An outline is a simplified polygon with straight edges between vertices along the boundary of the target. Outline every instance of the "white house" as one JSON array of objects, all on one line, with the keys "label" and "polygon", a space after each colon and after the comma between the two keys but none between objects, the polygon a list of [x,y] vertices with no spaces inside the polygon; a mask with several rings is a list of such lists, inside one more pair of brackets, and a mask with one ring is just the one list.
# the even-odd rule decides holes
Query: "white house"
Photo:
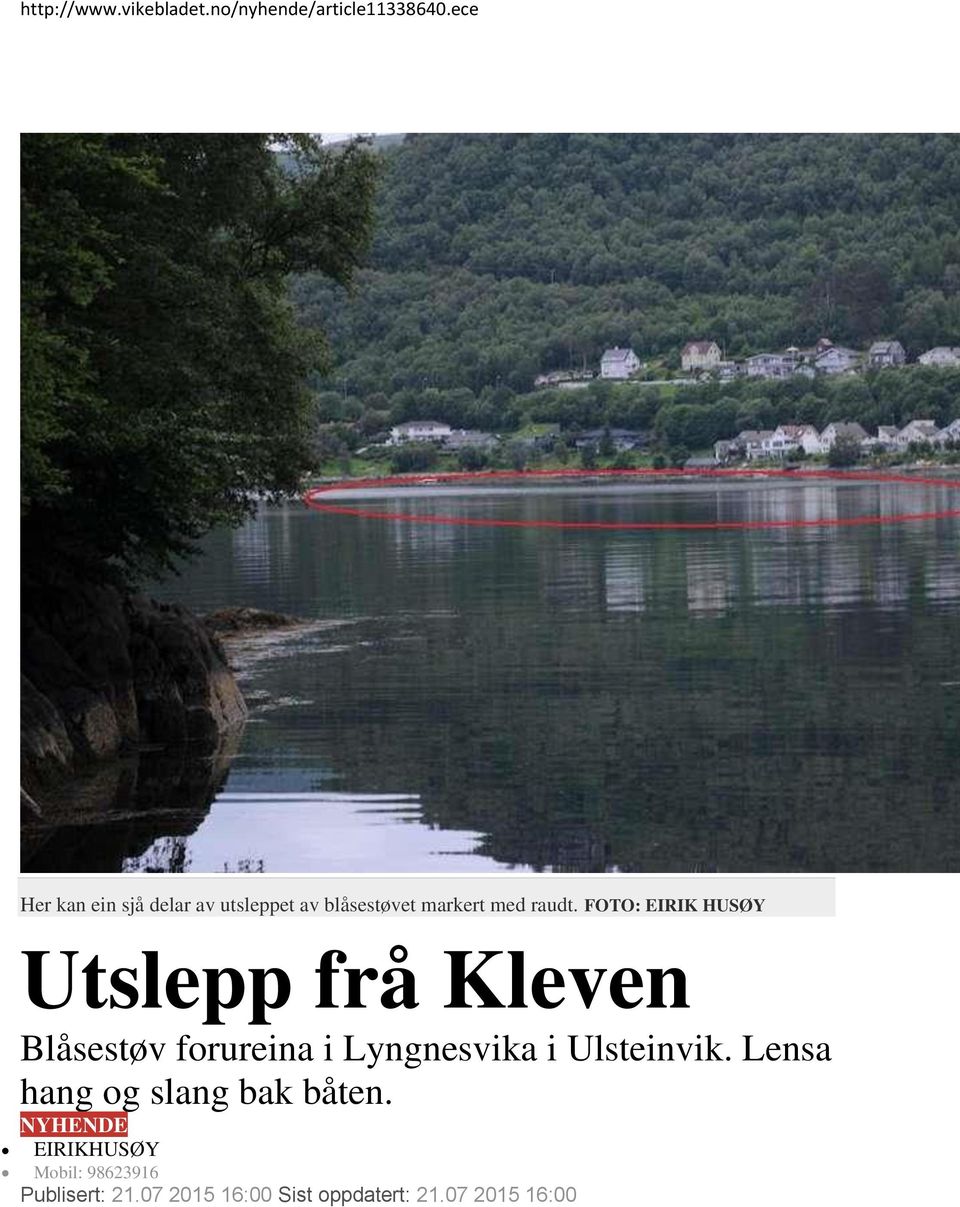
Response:
[{"label": "white house", "polygon": [[891,341],[877,341],[872,344],[868,352],[868,363],[871,368],[900,367],[906,362],[905,350],[898,340]]},{"label": "white house", "polygon": [[776,378],[789,376],[793,373],[794,362],[791,357],[780,354],[764,353],[747,358],[745,362],[745,372],[748,377]]},{"label": "white house", "polygon": [[601,361],[601,377],[605,379],[628,379],[640,366],[640,361],[632,349],[615,347],[604,352]]},{"label": "white house", "polygon": [[410,442],[443,440],[450,436],[452,430],[450,425],[432,420],[413,420],[394,426],[391,430],[389,443],[395,445]]},{"label": "white house", "polygon": [[722,351],[716,342],[705,340],[687,342],[681,352],[681,367],[684,372],[713,368],[723,360]]},{"label": "white house", "polygon": [[817,431],[812,425],[798,424],[781,424],[774,431],[757,433],[758,440],[748,445],[747,455],[751,460],[759,457],[784,459],[802,449],[808,453],[821,452]]},{"label": "white house", "polygon": [[941,367],[960,367],[960,347],[938,346],[920,355],[918,361],[921,365]]},{"label": "white house", "polygon": [[743,446],[747,460],[753,460],[774,455],[771,451],[771,446],[775,433],[771,430],[761,430],[761,431],[749,433],[749,438]]},{"label": "white house", "polygon": [[815,454],[822,451],[820,437],[815,426],[808,424],[785,424],[778,427],[775,434],[780,436],[796,449],[801,447],[806,454]]},{"label": "white house", "polygon": [[898,433],[895,439],[896,447],[905,448],[911,444],[926,443],[931,443],[937,438],[938,430],[935,422],[927,419],[918,419],[910,422],[902,429]]},{"label": "white house", "polygon": [[960,444],[960,418],[954,420],[939,432],[937,436],[937,442],[943,445],[950,443],[955,443]]},{"label": "white house", "polygon": [[878,428],[877,443],[882,446],[890,448],[895,446],[899,430],[896,426],[886,425],[880,425]]},{"label": "white house", "polygon": [[785,458],[791,453],[797,451],[799,447],[798,443],[780,426],[761,441],[761,455],[766,457]]},{"label": "white house", "polygon": [[820,444],[823,451],[829,451],[839,439],[860,445],[868,438],[865,429],[858,423],[841,422],[829,424],[820,435]]},{"label": "white house", "polygon": [[861,354],[853,349],[837,346],[831,346],[816,357],[815,368],[820,372],[827,374],[837,374],[846,373],[856,369],[861,361]]}]

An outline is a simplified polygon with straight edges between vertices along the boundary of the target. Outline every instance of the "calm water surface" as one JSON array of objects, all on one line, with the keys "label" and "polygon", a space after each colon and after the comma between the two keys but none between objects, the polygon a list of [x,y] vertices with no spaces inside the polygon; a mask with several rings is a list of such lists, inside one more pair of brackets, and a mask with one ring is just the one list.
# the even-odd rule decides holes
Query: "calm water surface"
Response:
[{"label": "calm water surface", "polygon": [[[556,531],[451,527],[326,516],[294,505],[265,509],[241,531],[214,533],[199,560],[156,593],[202,612],[236,604],[282,611],[319,622],[291,636],[252,640],[231,648],[252,712],[210,809],[144,844],[133,839],[119,855],[126,870],[396,871],[401,870],[729,871],[960,870],[960,521],[948,520],[879,527],[723,532]],[[511,518],[618,520],[810,519],[944,507],[949,497],[933,488],[856,484],[724,481],[675,485],[428,488],[377,493],[377,503],[404,512]]]}]

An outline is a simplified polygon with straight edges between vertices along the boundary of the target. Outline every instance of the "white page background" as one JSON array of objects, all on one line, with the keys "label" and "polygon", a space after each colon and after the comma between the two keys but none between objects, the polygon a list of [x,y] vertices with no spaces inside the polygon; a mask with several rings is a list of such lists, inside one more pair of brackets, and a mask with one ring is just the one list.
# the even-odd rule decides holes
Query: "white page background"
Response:
[{"label": "white page background", "polygon": [[[618,1205],[653,1198],[678,1204],[955,1203],[958,880],[947,876],[839,876],[835,919],[582,919],[287,920],[16,919],[17,846],[11,807],[3,847],[6,893],[2,1058],[6,1094],[0,1140],[10,1148],[0,1201],[13,1204],[40,1164],[15,1133],[21,1075],[35,1082],[152,1084],[168,1075],[183,1083],[301,1078],[299,1066],[141,1066],[20,1065],[20,1032],[99,1038],[250,1038],[311,1039],[348,1030],[370,1040],[480,1040],[500,1031],[540,1041],[550,1032],[686,1039],[708,1031],[733,1043],[745,1031],[767,1040],[827,1040],[835,1057],[830,1064],[434,1065],[411,1071],[333,1069],[336,1080],[382,1082],[394,1102],[390,1107],[144,1108],[131,1117],[131,1137],[159,1140],[159,1184],[227,1186],[577,1186],[579,1204]],[[423,20],[223,23],[183,21],[59,23],[21,19],[15,2],[3,6],[6,162],[14,164],[19,130],[103,129],[416,131],[421,130],[957,130],[956,15],[942,6],[652,6],[482,0],[483,15],[458,27]],[[283,964],[295,979],[295,996],[270,1028],[202,1027],[192,1011],[38,1011],[26,1002],[23,948],[74,949],[119,964],[155,947],[168,965]],[[533,966],[678,965],[687,970],[690,1010],[459,1011],[441,1009],[446,948],[525,948]],[[311,996],[315,952],[338,945],[355,961],[384,966],[394,942],[408,945],[423,1004],[416,1011],[316,1011]],[[15,389],[15,189],[3,189],[6,375]],[[7,767],[13,767],[13,709],[7,706]],[[6,633],[15,633],[14,600],[5,599]],[[6,508],[9,543],[16,542],[13,497]],[[12,431],[4,481],[14,482]]]}]

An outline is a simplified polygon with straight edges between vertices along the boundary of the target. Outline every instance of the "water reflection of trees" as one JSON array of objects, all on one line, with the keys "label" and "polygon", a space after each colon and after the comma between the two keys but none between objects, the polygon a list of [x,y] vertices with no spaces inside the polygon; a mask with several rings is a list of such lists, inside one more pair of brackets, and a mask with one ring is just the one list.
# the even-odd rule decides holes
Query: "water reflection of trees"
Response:
[{"label": "water reflection of trees", "polygon": [[435,624],[415,668],[386,654],[351,672],[364,706],[342,707],[337,696],[325,706],[320,743],[351,787],[370,792],[395,784],[422,795],[424,821],[446,828],[479,830],[487,835],[481,851],[502,862],[576,870],[681,870],[694,864],[741,870],[957,868],[960,851],[960,768],[957,691],[943,685],[938,666],[960,666],[956,628],[947,635],[936,621],[884,629],[884,657],[897,662],[891,674],[875,663],[877,635],[863,627],[860,617],[837,617],[827,626],[802,616],[773,634],[744,621],[699,623],[678,634],[676,627],[613,625],[563,632],[553,644],[536,632],[492,635],[497,661],[484,661],[482,634],[451,633],[449,625]]},{"label": "water reflection of trees", "polygon": [[76,776],[58,790],[45,792],[42,816],[25,818],[21,826],[21,867],[24,872],[118,872],[123,870],[147,872],[179,872],[189,870],[188,839],[208,814],[212,801],[225,780],[241,737],[239,730],[231,732],[213,754],[188,746],[162,751],[147,751]]},{"label": "water reflection of trees", "polygon": [[[424,822],[443,828],[483,832],[482,851],[503,863],[572,870],[960,870],[960,531],[955,523],[862,529],[692,534],[593,533],[428,529],[416,540],[390,524],[314,516],[293,544],[295,560],[283,569],[284,606],[306,615],[359,617],[355,642],[335,653],[310,652],[277,666],[276,689],[317,703],[261,725],[257,742],[335,769],[343,786],[357,792],[407,791],[421,796]],[[845,491],[831,501],[819,486],[788,498],[794,516],[868,510],[870,501]],[[271,606],[266,589],[227,561],[217,568],[246,601]],[[276,569],[269,516],[261,521],[266,562]],[[689,505],[667,497],[657,515],[689,514]],[[635,501],[607,503],[606,514],[635,514]],[[772,494],[738,513],[781,507]],[[714,513],[720,504],[706,492],[696,506]]]}]

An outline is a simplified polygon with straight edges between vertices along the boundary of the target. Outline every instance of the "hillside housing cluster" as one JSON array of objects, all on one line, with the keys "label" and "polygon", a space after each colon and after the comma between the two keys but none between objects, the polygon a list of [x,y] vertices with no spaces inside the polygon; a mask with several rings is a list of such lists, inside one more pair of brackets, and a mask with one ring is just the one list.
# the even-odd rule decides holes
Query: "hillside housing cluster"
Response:
[{"label": "hillside housing cluster", "polygon": [[714,460],[721,464],[739,460],[786,459],[800,455],[828,455],[840,441],[862,454],[877,452],[899,452],[926,445],[932,449],[960,445],[960,419],[956,419],[941,430],[933,420],[915,418],[901,429],[891,426],[879,426],[876,436],[870,436],[859,423],[843,422],[829,424],[820,432],[810,424],[782,424],[774,430],[744,430],[731,439],[717,441],[714,446]]},{"label": "hillside housing cluster", "polygon": [[[865,351],[837,345],[825,337],[809,348],[790,347],[781,352],[764,352],[739,360],[727,360],[719,344],[712,340],[693,340],[684,345],[680,355],[681,371],[697,379],[730,380],[738,378],[786,378],[796,376],[811,378],[821,375],[854,374],[869,370],[901,367],[907,363],[906,351],[898,340],[876,340]],[[644,367],[633,348],[614,347],[604,351],[600,362],[599,375],[601,379],[613,381],[629,380]],[[587,384],[596,377],[593,370],[556,371],[539,375],[535,380],[535,388],[573,388]],[[922,353],[916,362],[927,367],[960,368],[960,346],[939,346]]]},{"label": "hillside housing cluster", "polygon": [[[882,452],[896,453],[927,446],[932,450],[960,446],[960,419],[955,419],[942,429],[931,419],[913,419],[903,427],[880,426],[875,436],[870,436],[861,424],[854,422],[832,422],[820,432],[811,424],[782,424],[773,430],[744,430],[731,438],[717,441],[714,446],[714,459],[718,463],[828,455],[840,441],[860,455]],[[408,421],[392,427],[387,444],[395,447],[413,443],[432,443],[449,452],[459,452],[469,447],[490,452],[499,444],[499,438],[491,433],[453,429],[449,424],[430,419]],[[641,449],[649,443],[650,433],[605,428],[578,433],[573,445],[578,448],[599,444],[604,438],[618,451]],[[546,452],[560,430],[552,424],[541,440]]]},{"label": "hillside housing cluster", "polygon": [[[803,349],[792,346],[781,352],[760,353],[739,361],[724,359],[721,347],[714,341],[703,340],[688,342],[681,351],[681,367],[684,372],[705,375],[721,380],[739,377],[756,378],[785,378],[799,375],[807,377],[856,373],[864,371],[901,367],[907,363],[906,351],[898,340],[876,340],[865,352],[836,344],[822,337],[813,347]],[[960,347],[941,346],[930,349],[918,357],[918,364],[936,367],[960,367]]]}]

